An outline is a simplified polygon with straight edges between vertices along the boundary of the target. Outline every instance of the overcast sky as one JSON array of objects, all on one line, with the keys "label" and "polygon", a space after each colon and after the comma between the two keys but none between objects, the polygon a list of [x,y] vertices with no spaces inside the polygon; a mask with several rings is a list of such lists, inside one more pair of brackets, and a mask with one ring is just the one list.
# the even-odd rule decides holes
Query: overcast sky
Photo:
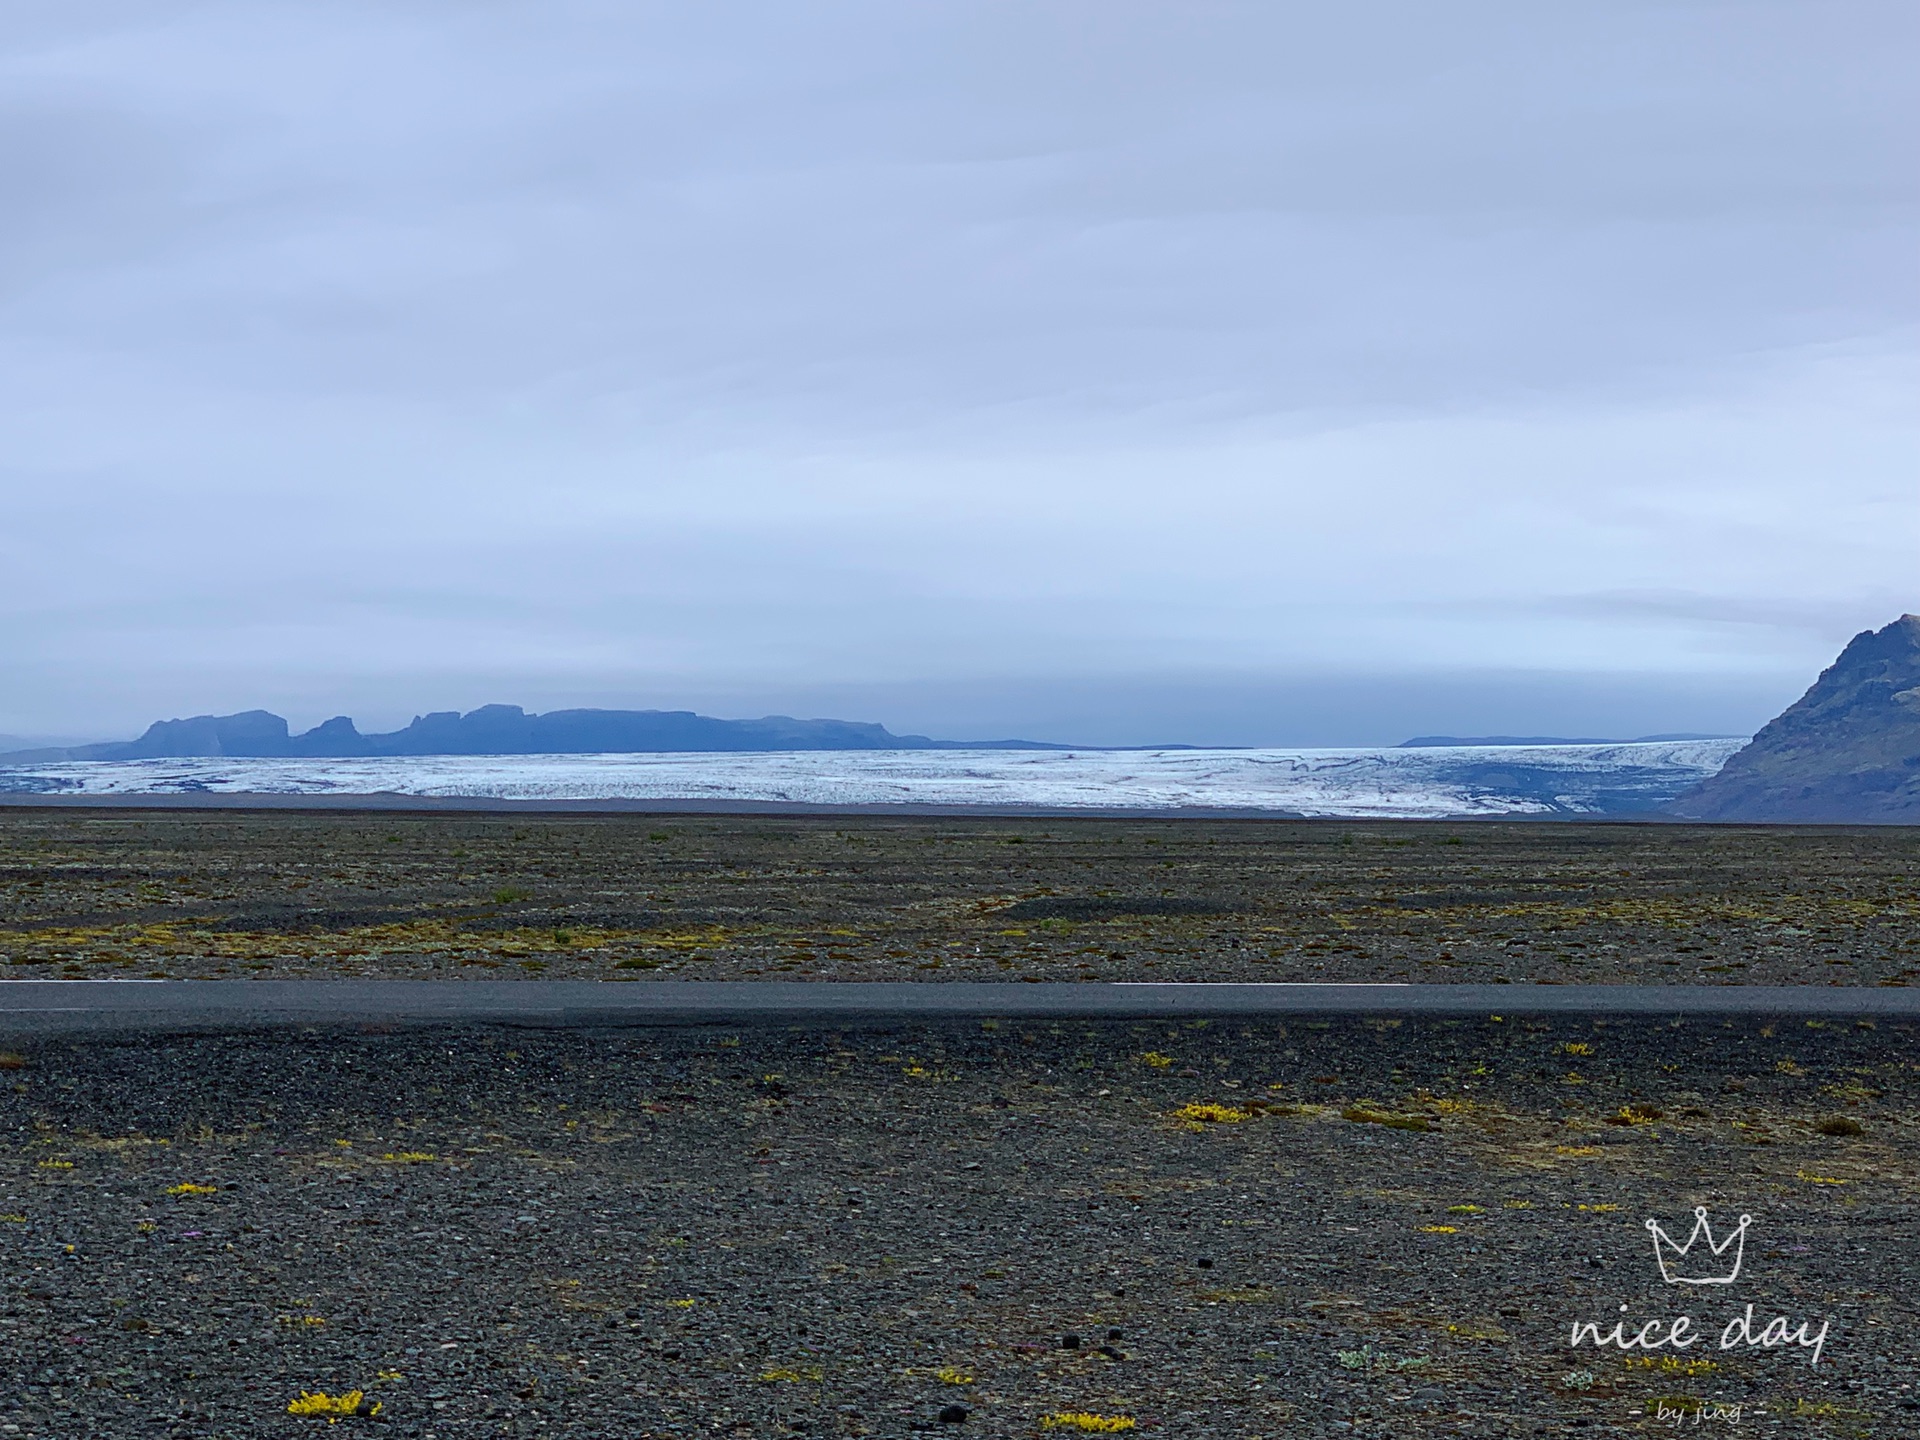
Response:
[{"label": "overcast sky", "polygon": [[304,726],[344,710],[370,729],[488,701],[842,715],[947,736],[1015,733],[1088,742],[1367,743],[1424,731],[1622,733],[1750,729],[1795,696],[1851,633],[1920,607],[1920,435],[1915,307],[1918,5],[1888,3],[1307,3],[1113,0],[825,3],[8,0],[0,38],[0,732],[117,736],[160,716],[268,706]]}]

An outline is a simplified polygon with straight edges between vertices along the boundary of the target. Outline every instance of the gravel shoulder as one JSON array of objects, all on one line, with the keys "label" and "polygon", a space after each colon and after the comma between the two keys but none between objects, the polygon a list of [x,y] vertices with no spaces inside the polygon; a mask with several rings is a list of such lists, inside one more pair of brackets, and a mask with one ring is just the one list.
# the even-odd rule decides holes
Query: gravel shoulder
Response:
[{"label": "gravel shoulder", "polygon": [[[771,1027],[529,1032],[473,1027],[387,1035],[332,1029],[199,1037],[36,1042],[11,1058],[0,1100],[2,1434],[36,1437],[287,1437],[327,1426],[286,1412],[300,1393],[361,1391],[382,1413],[339,1421],[338,1435],[620,1437],[1086,1433],[1059,1417],[1092,1416],[1183,1436],[1651,1435],[1672,1429],[1660,1408],[1733,1407],[1770,1434],[1874,1437],[1920,1433],[1913,1389],[1917,1164],[1914,1030],[1905,1023],[1480,1018],[1443,1021],[940,1022],[826,1030]],[[1621,1353],[1567,1345],[1573,1323],[1689,1313],[1713,1333],[1745,1308],[1829,1327],[1817,1367],[1802,1345]],[[1663,1284],[1643,1220],[1684,1232],[1697,1204],[1721,1227],[1752,1214],[1739,1284],[1712,1292]]]}]

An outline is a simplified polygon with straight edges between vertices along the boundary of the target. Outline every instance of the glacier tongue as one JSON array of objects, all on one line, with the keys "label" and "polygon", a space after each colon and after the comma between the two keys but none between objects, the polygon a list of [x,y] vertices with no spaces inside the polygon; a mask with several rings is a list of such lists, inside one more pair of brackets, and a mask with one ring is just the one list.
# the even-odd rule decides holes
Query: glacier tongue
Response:
[{"label": "glacier tongue", "polygon": [[1653,810],[1720,768],[1746,741],[1723,739],[1598,745],[1362,749],[1101,751],[837,751],[389,757],[365,759],[206,758],[63,762],[0,768],[0,792],[69,795],[386,795],[523,800],[696,800],[838,805],[1020,806],[1053,809],[1248,809],[1327,817],[1420,818],[1485,815],[1624,814]]}]

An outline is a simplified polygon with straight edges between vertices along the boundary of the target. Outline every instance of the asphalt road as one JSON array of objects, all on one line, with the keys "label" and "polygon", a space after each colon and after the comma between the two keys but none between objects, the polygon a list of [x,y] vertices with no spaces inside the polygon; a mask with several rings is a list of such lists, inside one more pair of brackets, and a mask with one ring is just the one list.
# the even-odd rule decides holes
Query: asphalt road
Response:
[{"label": "asphalt road", "polygon": [[1098,1019],[1323,1015],[1558,1015],[1890,1017],[1920,1016],[1920,989],[1824,987],[1322,984],[928,983],[243,980],[235,981],[9,981],[0,988],[0,1036],[17,1037],[78,1032],[183,1033],[307,1026],[396,1027],[430,1025],[499,1024],[559,1028],[781,1023],[839,1025],[950,1018]]}]

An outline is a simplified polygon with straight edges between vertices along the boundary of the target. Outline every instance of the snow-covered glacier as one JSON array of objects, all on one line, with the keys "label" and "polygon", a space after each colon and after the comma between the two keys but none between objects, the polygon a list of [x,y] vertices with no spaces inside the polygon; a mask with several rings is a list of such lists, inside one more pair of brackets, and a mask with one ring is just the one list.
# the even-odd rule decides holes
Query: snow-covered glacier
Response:
[{"label": "snow-covered glacier", "polygon": [[0,768],[0,791],[77,797],[159,795],[403,796],[541,801],[710,801],[835,806],[1031,807],[1052,810],[1245,810],[1327,817],[1428,818],[1499,815],[1605,815],[1650,811],[1719,769],[1745,741],[1740,739],[1590,745],[1344,749],[1220,749],[1017,751],[842,751],[387,757],[367,759],[190,758],[45,763]]}]

